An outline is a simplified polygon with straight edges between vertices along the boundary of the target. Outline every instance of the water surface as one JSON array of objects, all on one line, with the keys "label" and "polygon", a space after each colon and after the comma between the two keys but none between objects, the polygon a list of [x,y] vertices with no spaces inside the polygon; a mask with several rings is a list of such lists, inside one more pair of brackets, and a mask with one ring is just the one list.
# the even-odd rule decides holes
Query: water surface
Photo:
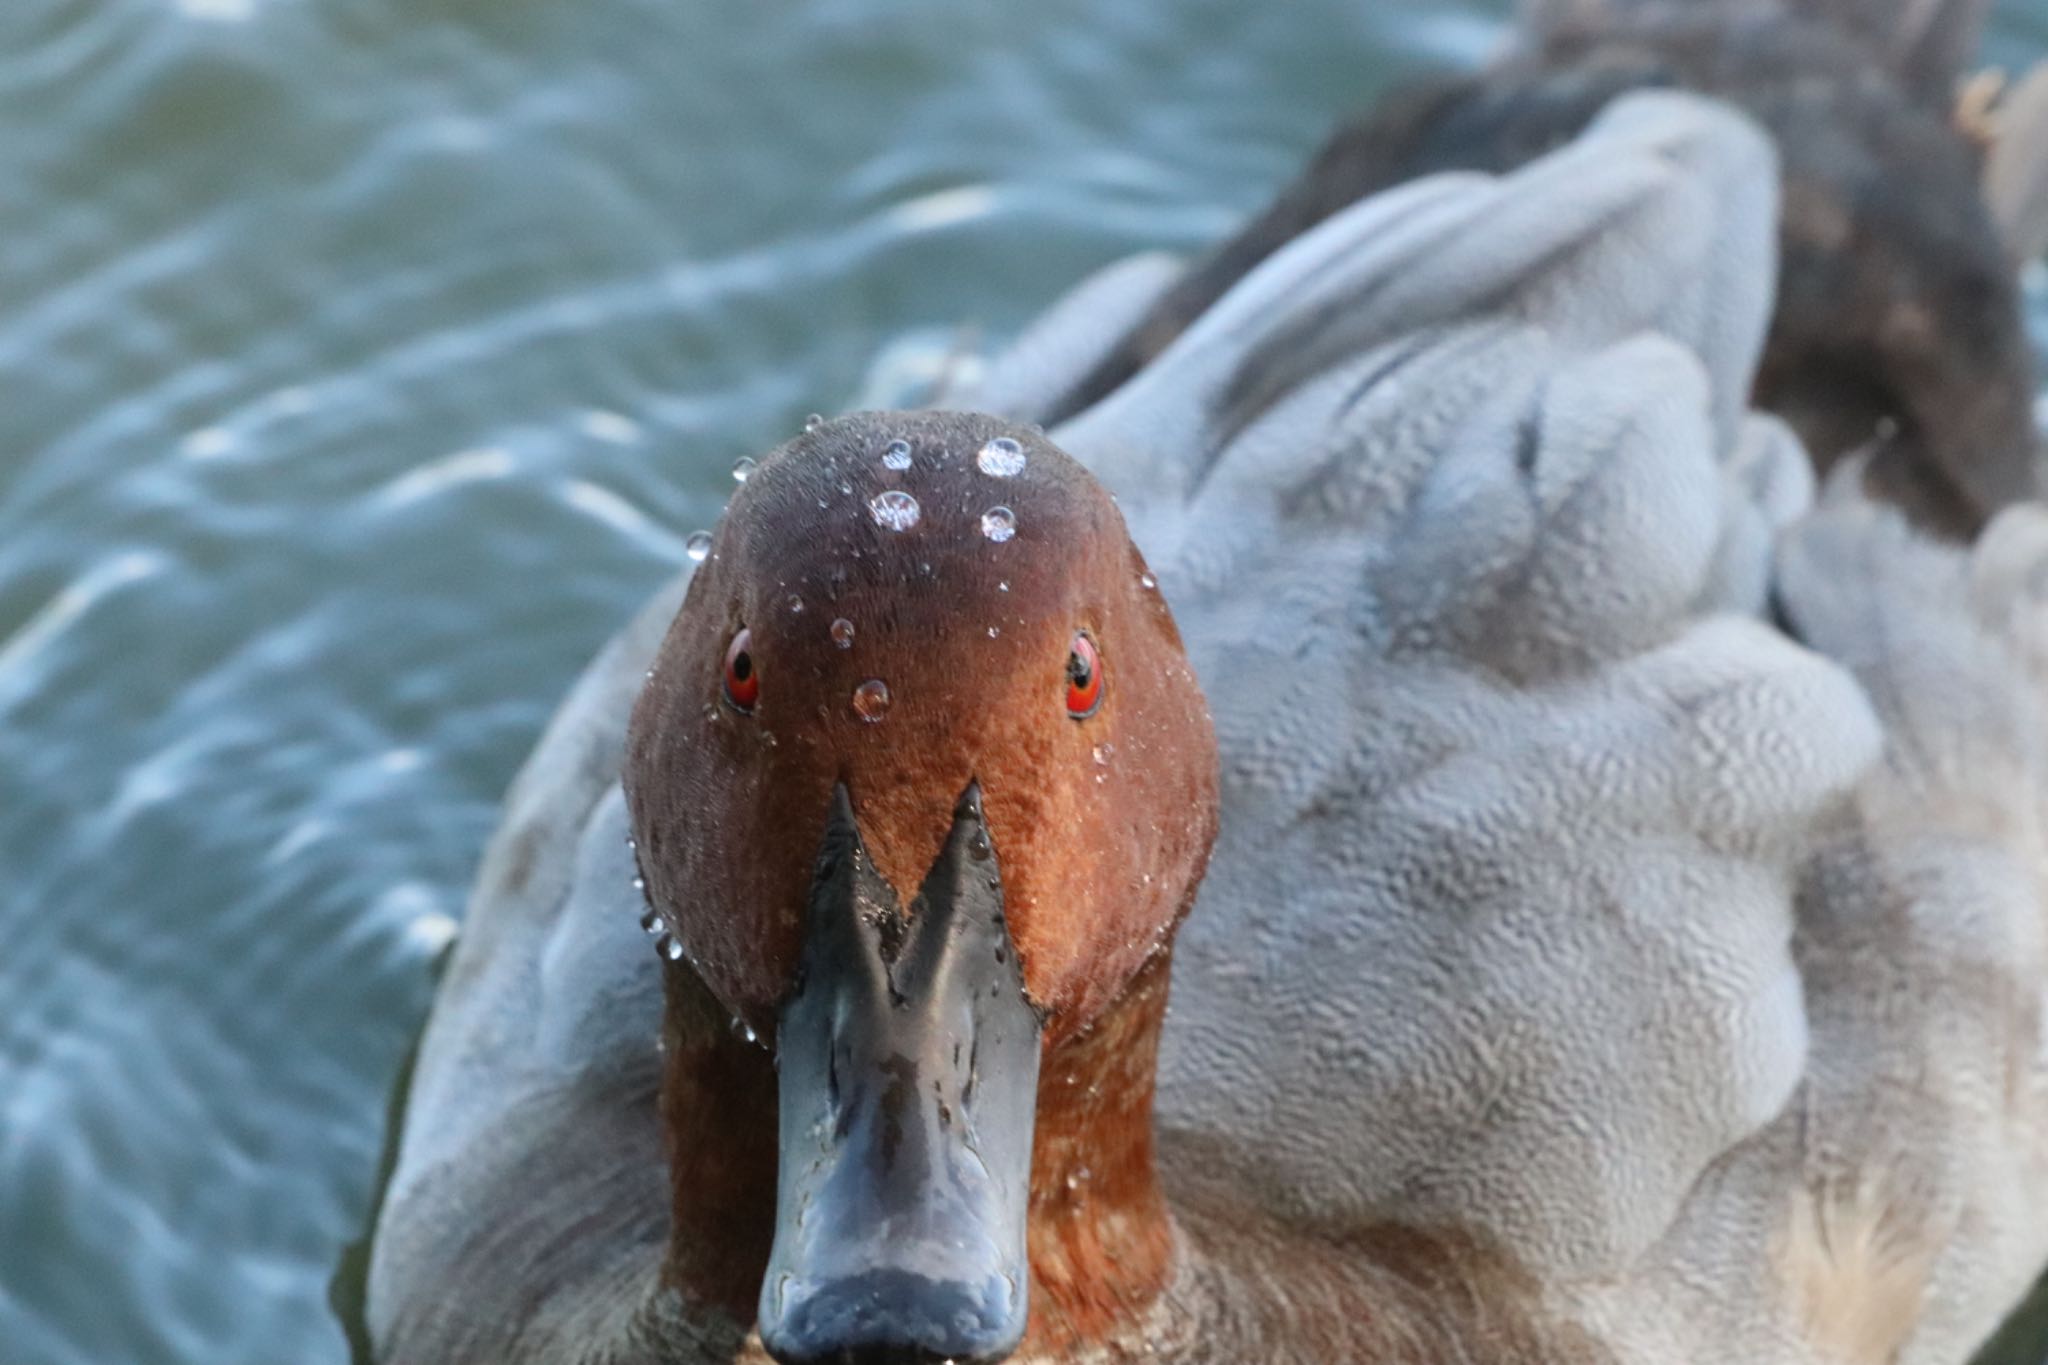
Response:
[{"label": "water surface", "polygon": [[[0,1365],[339,1365],[348,1349],[326,1299],[329,1275],[371,1200],[390,1084],[416,1031],[501,791],[572,675],[716,515],[732,462],[859,398],[870,358],[888,342],[909,368],[944,355],[964,326],[999,339],[1085,270],[1139,247],[1198,248],[1260,203],[1340,112],[1422,65],[1473,61],[1498,38],[1504,5],[1329,0],[986,4],[933,0],[7,0],[0,17],[0,913]],[[1992,53],[2009,61],[2048,50],[2048,0],[2003,7]]]}]

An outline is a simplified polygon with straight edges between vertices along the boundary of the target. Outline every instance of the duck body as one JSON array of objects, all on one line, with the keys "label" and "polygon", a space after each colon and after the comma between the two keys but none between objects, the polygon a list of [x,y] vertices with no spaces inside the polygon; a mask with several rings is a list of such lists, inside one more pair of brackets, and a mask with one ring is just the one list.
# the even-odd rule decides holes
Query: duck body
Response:
[{"label": "duck body", "polygon": [[[2043,1068],[2043,614],[2048,518],[2011,511],[1971,550],[1927,542],[1847,471],[1817,508],[1807,454],[1787,425],[1748,406],[1772,308],[1780,175],[1767,137],[1723,106],[1652,93],[1628,96],[1521,170],[1434,176],[1343,209],[1256,265],[1103,402],[1038,432],[1183,277],[1155,258],[1114,267],[1051,312],[953,413],[863,414],[822,425],[764,461],[729,510],[708,565],[662,591],[579,682],[511,792],[423,1044],[371,1265],[370,1326],[380,1359],[408,1364],[941,1359],[943,1336],[909,1316],[954,1269],[929,1270],[869,1318],[830,1315],[846,1254],[870,1270],[915,1269],[919,1225],[872,1246],[828,1191],[846,1161],[877,1160],[886,1212],[961,1232],[960,1284],[1007,1265],[1030,1302],[991,1307],[958,1356],[1027,1361],[1961,1361],[2048,1261],[2048,1069]],[[903,1017],[983,998],[1029,1002],[1031,1022],[961,1024],[974,1040],[1037,1028],[1036,1066],[917,1072],[930,1103],[874,1092],[943,1161],[965,1130],[994,1183],[897,1190],[848,1094],[870,1033],[801,1022],[805,999],[859,1015],[855,947],[817,957],[841,876],[868,877],[881,970]],[[996,934],[996,952],[917,976],[885,923],[928,925],[975,848],[1001,903],[957,933]],[[836,1120],[777,1125],[808,1103],[808,1028],[828,1027]],[[1101,644],[1101,711],[1081,708],[1057,658],[1083,634]],[[1026,1196],[1002,1183],[1004,1107],[1035,1113]],[[734,658],[752,651],[759,705],[734,706]],[[997,441],[1025,460],[1008,476],[981,464]],[[890,684],[879,719],[859,699],[866,680]]]}]

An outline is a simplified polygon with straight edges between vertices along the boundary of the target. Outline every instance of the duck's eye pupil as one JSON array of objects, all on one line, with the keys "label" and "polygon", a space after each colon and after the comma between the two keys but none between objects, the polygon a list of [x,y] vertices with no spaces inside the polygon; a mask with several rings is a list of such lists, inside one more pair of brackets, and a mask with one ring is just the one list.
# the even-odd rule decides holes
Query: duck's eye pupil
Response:
[{"label": "duck's eye pupil", "polygon": [[733,673],[736,678],[744,682],[751,674],[752,667],[750,654],[740,653],[733,662]]}]

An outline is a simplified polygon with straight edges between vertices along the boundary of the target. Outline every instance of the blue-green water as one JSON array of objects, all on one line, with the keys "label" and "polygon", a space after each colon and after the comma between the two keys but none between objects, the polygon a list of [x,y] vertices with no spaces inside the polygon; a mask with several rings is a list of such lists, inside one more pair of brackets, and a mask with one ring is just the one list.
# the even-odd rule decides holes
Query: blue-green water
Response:
[{"label": "blue-green water", "polygon": [[[1499,37],[1505,3],[1186,0],[1005,4],[894,0],[5,0],[0,47],[0,1365],[315,1365],[347,1359],[326,1285],[371,1201],[389,1088],[428,1003],[435,950],[452,927],[501,790],[574,671],[682,554],[682,535],[715,516],[733,459],[783,439],[807,412],[853,402],[876,350],[909,336],[942,352],[962,323],[999,338],[1086,269],[1142,246],[1199,247],[1260,202],[1327,127],[1408,69],[1477,59]],[[2048,50],[2048,0],[2003,9],[1991,55],[2013,62]]]}]

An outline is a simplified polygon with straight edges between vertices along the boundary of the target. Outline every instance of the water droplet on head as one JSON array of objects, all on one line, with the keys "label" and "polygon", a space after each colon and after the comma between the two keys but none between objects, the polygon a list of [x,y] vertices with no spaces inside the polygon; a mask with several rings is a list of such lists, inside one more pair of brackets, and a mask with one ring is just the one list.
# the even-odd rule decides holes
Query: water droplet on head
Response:
[{"label": "water droplet on head", "polygon": [[811,413],[804,420],[803,428],[806,433],[813,432],[820,428],[824,423],[825,419],[821,413]]},{"label": "water droplet on head", "polygon": [[645,888],[645,880],[641,877],[637,876],[633,878],[632,884],[635,891],[644,892]]},{"label": "water droplet on head", "polygon": [[877,495],[869,501],[869,509],[875,522],[886,529],[897,532],[907,531],[917,525],[922,510],[914,496],[900,490],[888,490]]},{"label": "water droplet on head", "polygon": [[1027,462],[1027,457],[1020,443],[1010,437],[996,437],[987,442],[976,455],[977,467],[984,473],[993,477],[1010,478],[1022,472]]},{"label": "water droplet on head", "polygon": [[995,543],[1003,543],[1012,539],[1016,532],[1016,517],[1008,506],[995,506],[983,513],[980,523],[982,534]]},{"label": "water droplet on head", "polygon": [[649,908],[640,916],[640,925],[644,932],[652,936],[661,936],[666,930],[657,911]]},{"label": "water droplet on head", "polygon": [[1155,577],[1149,572],[1141,573],[1140,582],[1142,587],[1148,590],[1155,589],[1157,585]]},{"label": "water droplet on head", "polygon": [[666,932],[661,932],[657,938],[656,949],[658,955],[670,961],[679,960],[682,956],[682,948],[678,941]]},{"label": "water droplet on head", "polygon": [[788,610],[791,614],[799,614],[805,609],[803,601],[800,596],[793,594],[788,597],[786,605]]},{"label": "water droplet on head", "polygon": [[887,469],[899,471],[910,469],[912,462],[912,449],[908,441],[898,439],[889,443],[884,452],[882,462]]},{"label": "water droplet on head", "polygon": [[985,861],[990,855],[992,850],[990,842],[985,831],[977,828],[970,837],[969,850],[971,857],[976,861]]},{"label": "water droplet on head", "polygon": [[1092,753],[1093,761],[1098,765],[1107,765],[1114,752],[1113,745],[1101,744],[1093,747]]},{"label": "water droplet on head", "polygon": [[1006,581],[1000,581],[998,585],[999,591],[1006,592],[1010,592],[1010,584]]},{"label": "water droplet on head", "polygon": [[992,625],[987,628],[987,634],[989,638],[997,638],[1000,634],[1000,627]]},{"label": "water droplet on head", "polygon": [[852,695],[852,705],[855,712],[862,720],[871,723],[882,721],[893,701],[886,683],[879,679],[870,679],[856,687]]},{"label": "water droplet on head", "polygon": [[841,649],[849,649],[855,637],[855,628],[852,622],[845,618],[837,618],[830,625],[830,636],[834,644]]},{"label": "water droplet on head", "polygon": [[744,456],[737,459],[732,467],[732,476],[736,482],[745,483],[757,466],[757,462],[753,458]]},{"label": "water droplet on head", "polygon": [[708,531],[699,530],[690,534],[685,541],[686,553],[691,561],[702,563],[707,557],[710,549],[712,538]]}]

